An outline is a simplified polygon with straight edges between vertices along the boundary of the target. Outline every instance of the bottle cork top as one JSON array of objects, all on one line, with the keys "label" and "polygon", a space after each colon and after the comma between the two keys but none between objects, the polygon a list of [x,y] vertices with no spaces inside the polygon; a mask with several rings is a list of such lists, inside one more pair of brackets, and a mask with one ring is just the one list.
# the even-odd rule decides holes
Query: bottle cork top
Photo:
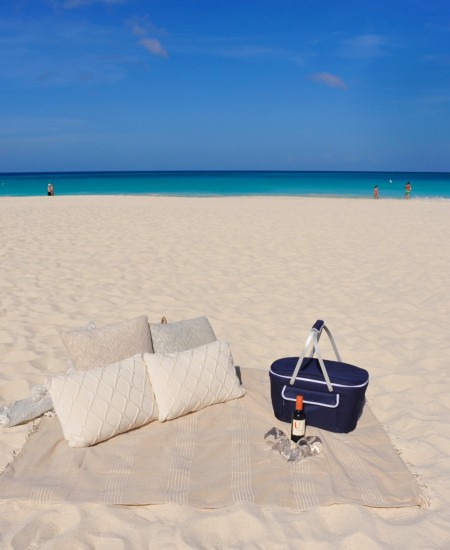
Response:
[{"label": "bottle cork top", "polygon": [[296,398],[296,409],[299,410],[303,409],[303,396],[301,395],[297,395]]}]

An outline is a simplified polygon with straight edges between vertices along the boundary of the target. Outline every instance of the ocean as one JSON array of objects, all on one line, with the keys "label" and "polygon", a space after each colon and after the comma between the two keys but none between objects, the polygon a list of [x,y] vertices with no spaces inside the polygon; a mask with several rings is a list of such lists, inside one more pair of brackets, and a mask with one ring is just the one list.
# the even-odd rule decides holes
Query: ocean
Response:
[{"label": "ocean", "polygon": [[379,198],[403,199],[406,181],[412,184],[411,198],[450,199],[450,173],[366,172],[324,172],[242,171],[204,171],[168,172],[94,172],[0,173],[0,196],[39,196],[47,194],[47,183],[53,183],[56,195],[139,195],[200,196],[276,195],[293,196],[319,196],[365,198],[372,198],[375,184],[379,189]]}]

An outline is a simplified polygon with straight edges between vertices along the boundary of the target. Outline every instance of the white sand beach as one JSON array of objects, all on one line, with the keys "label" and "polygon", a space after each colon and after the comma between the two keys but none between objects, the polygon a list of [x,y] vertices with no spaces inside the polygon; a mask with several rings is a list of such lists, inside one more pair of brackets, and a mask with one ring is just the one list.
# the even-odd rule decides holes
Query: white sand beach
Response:
[{"label": "white sand beach", "polygon": [[[428,506],[381,509],[349,505],[334,505],[303,512],[245,504],[207,511],[174,504],[129,507],[94,504],[38,504],[26,501],[0,501],[0,547],[19,549],[223,548],[400,549],[442,549],[450,547],[449,507],[450,503],[449,356],[450,274],[450,201],[440,200],[383,200],[283,197],[177,198],[146,196],[55,196],[0,199],[1,270],[0,365],[0,406],[28,396],[33,385],[44,383],[48,375],[65,372],[68,358],[58,332],[94,321],[99,326],[146,314],[151,322],[158,322],[163,314],[170,322],[206,314],[218,337],[229,341],[237,365],[267,371],[276,358],[299,354],[312,322],[322,317],[332,330],[344,360],[369,370],[368,402],[409,469],[417,476]],[[30,424],[0,429],[0,472],[24,445],[30,432]]]}]

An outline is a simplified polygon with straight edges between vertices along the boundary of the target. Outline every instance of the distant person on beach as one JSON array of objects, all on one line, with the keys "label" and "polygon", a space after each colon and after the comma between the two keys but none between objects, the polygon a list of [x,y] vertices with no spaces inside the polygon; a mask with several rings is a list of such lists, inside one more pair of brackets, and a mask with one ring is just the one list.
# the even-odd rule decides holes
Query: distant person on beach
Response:
[{"label": "distant person on beach", "polygon": [[374,199],[378,199],[379,197],[379,192],[378,187],[379,186],[375,185],[374,190]]},{"label": "distant person on beach", "polygon": [[405,199],[409,200],[410,198],[411,189],[412,189],[410,182],[407,182],[405,186]]},{"label": "distant person on beach", "polygon": [[54,187],[52,183],[49,183],[48,186],[48,190],[47,192],[48,196],[53,196],[54,194]]}]

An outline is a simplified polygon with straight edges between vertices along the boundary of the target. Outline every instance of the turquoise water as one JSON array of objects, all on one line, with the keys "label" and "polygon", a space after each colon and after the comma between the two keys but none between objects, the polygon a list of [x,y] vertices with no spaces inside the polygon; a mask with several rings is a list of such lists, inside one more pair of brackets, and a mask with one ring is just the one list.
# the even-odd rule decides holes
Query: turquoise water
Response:
[{"label": "turquoise water", "polygon": [[412,187],[411,198],[450,198],[450,173],[348,172],[75,172],[71,173],[50,173],[0,174],[0,196],[41,196],[47,194],[47,183],[53,182],[56,195],[103,195],[107,194],[122,195],[149,194],[183,196],[277,195],[352,197],[359,198],[372,198],[374,185],[378,185],[380,198],[403,198],[405,183],[410,180]]}]

